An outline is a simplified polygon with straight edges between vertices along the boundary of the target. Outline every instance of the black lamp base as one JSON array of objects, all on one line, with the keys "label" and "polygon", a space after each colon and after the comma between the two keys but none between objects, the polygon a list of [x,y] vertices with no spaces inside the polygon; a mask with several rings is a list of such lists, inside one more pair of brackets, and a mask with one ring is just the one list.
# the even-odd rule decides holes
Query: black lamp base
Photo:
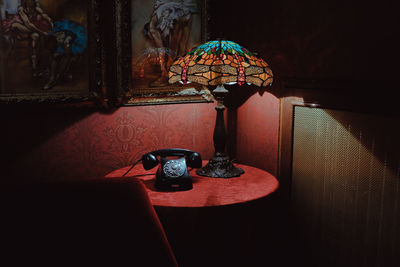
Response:
[{"label": "black lamp base", "polygon": [[234,166],[232,162],[229,158],[228,156],[213,156],[210,160],[207,165],[202,168],[196,170],[196,173],[201,176],[211,177],[216,178],[227,178],[238,177],[245,172],[240,168]]}]

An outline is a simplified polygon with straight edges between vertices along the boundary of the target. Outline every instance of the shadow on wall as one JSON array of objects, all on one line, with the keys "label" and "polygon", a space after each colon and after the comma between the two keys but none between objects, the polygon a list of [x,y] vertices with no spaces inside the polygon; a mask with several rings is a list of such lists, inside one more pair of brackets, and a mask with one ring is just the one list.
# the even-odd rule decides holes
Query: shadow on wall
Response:
[{"label": "shadow on wall", "polygon": [[[41,106],[33,105],[15,105],[11,106],[2,106],[1,118],[3,130],[1,133],[1,138],[3,145],[1,151],[3,162],[2,171],[4,175],[0,182],[14,182],[10,179],[17,179],[21,181],[29,181],[33,175],[37,179],[42,179],[45,173],[48,172],[52,161],[56,161],[60,156],[63,151],[62,146],[65,146],[66,132],[75,124],[89,117],[95,111],[88,109],[55,108],[45,105]],[[54,146],[48,146],[49,141],[57,137],[58,141]],[[64,169],[61,165],[60,171]]]},{"label": "shadow on wall", "polygon": [[13,107],[3,107],[2,118],[4,130],[1,135],[3,142],[2,155],[5,160],[2,169],[5,178],[0,183],[15,183],[30,182],[40,180],[74,180],[101,177],[113,170],[129,165],[141,157],[143,153],[160,148],[181,147],[197,151],[206,159],[212,156],[212,134],[214,113],[213,104],[182,104],[174,105],[131,107],[123,107],[110,114],[101,113],[95,110],[75,109],[29,108]]},{"label": "shadow on wall", "polygon": [[225,102],[228,109],[227,116],[228,152],[232,159],[236,159],[239,163],[248,165],[263,169],[274,175],[277,175],[278,152],[279,114],[279,104],[280,84],[275,82],[269,87],[259,87],[252,85],[242,85],[225,86],[230,92],[227,96]]}]

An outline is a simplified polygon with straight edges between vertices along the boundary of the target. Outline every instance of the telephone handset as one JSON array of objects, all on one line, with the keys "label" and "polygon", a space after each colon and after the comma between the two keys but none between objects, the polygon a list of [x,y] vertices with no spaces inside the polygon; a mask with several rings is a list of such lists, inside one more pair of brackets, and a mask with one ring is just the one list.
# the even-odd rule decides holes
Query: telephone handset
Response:
[{"label": "telephone handset", "polygon": [[[197,168],[202,168],[202,160],[200,154],[196,152],[184,149],[174,149],[162,149],[147,153],[142,156],[142,163],[145,170],[151,169],[160,164],[156,173],[156,178],[155,185],[157,189],[167,191],[176,191],[192,189],[192,180],[186,167]],[[166,157],[178,157],[171,159]],[[159,162],[157,156],[161,157]]]}]

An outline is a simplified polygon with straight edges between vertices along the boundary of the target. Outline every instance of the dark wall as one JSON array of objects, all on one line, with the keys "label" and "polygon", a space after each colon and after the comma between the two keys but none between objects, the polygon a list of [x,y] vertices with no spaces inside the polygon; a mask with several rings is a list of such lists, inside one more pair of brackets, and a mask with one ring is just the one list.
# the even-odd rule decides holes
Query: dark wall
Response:
[{"label": "dark wall", "polygon": [[277,77],[288,77],[307,78],[373,80],[388,79],[392,80],[397,79],[398,65],[400,57],[398,36],[400,32],[399,2],[387,0],[380,1],[342,0],[328,0],[324,1],[312,0],[297,1],[293,0],[271,1],[260,0],[232,1],[211,1],[211,28],[213,32],[212,37],[223,37],[239,43],[246,47],[251,51],[258,52],[271,66]]}]

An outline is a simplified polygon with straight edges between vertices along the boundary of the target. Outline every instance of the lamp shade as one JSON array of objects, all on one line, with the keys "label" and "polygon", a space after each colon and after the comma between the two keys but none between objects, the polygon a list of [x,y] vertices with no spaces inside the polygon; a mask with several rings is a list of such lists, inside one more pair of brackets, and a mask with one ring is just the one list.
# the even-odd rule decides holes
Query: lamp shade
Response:
[{"label": "lamp shade", "polygon": [[216,40],[210,41],[190,50],[183,56],[177,59],[171,66],[169,70],[169,84],[180,82],[184,84],[193,82],[205,85],[240,84],[238,85],[249,84],[253,84],[260,87],[270,85],[273,80],[273,74],[267,63],[262,59],[257,57],[247,49],[234,42],[226,40]]}]

